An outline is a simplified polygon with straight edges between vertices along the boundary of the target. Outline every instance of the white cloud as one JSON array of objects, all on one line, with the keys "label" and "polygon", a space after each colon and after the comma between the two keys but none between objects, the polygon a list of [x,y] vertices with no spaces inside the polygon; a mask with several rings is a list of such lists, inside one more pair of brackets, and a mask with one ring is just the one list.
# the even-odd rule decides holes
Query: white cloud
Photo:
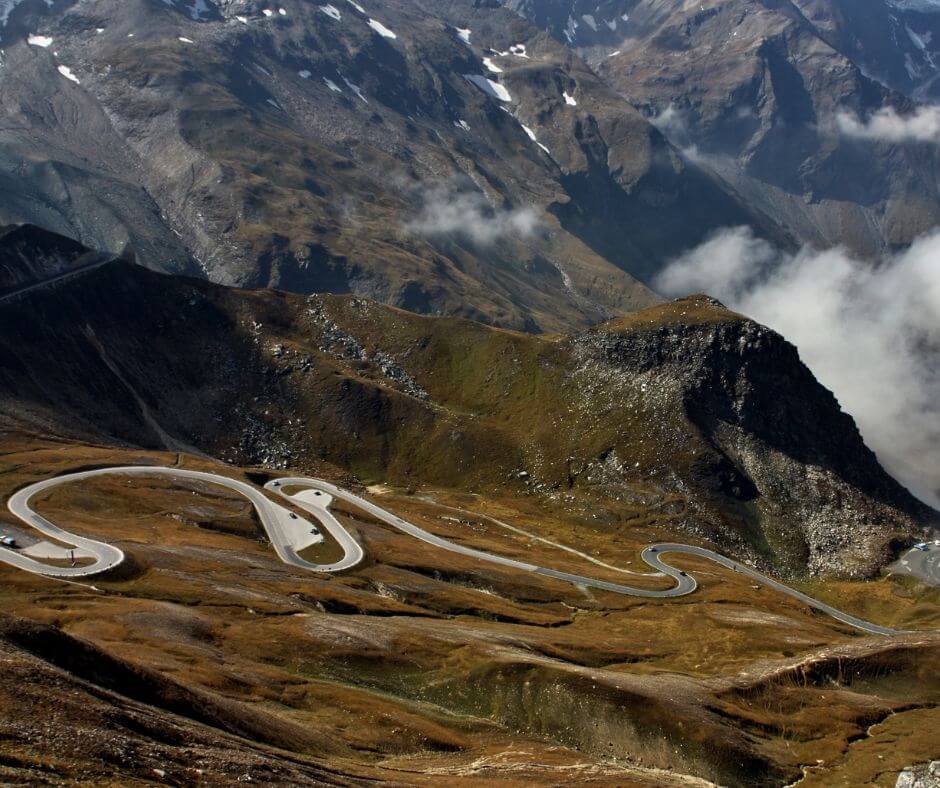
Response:
[{"label": "white cloud", "polygon": [[776,261],[778,254],[768,243],[755,237],[748,228],[735,228],[717,233],[701,245],[671,263],[657,278],[656,285],[661,292],[672,295],[706,292],[729,305],[737,303],[749,288],[755,275]]},{"label": "white cloud", "polygon": [[689,133],[688,120],[685,112],[671,104],[665,109],[649,118],[649,122],[654,126],[673,144],[681,148],[691,145],[691,141]]},{"label": "white cloud", "polygon": [[684,113],[671,103],[669,106],[657,114],[649,118],[650,122],[666,134],[670,131],[678,131],[685,132],[686,124]]},{"label": "white cloud", "polygon": [[836,125],[839,132],[848,137],[878,141],[893,142],[919,141],[924,142],[940,142],[940,106],[922,106],[910,115],[900,116],[894,108],[888,107],[878,110],[864,122],[851,113],[843,112],[836,115]]},{"label": "white cloud", "polygon": [[461,191],[451,186],[441,185],[428,190],[423,196],[421,211],[417,218],[407,224],[406,229],[414,234],[428,237],[461,236],[481,245],[489,245],[505,237],[529,238],[536,232],[539,222],[534,210],[527,207],[511,209],[493,208],[487,201],[482,193],[475,191]]},{"label": "white cloud", "polygon": [[773,328],[798,346],[801,356],[820,381],[835,393],[844,409],[854,417],[869,446],[875,450],[885,467],[917,494],[936,507],[940,502],[940,231],[921,238],[906,251],[874,263],[857,261],[841,249],[818,252],[807,248],[794,255],[780,253],[745,227],[721,231],[696,249],[669,265],[656,282],[662,292],[677,295],[706,291],[731,307]]}]

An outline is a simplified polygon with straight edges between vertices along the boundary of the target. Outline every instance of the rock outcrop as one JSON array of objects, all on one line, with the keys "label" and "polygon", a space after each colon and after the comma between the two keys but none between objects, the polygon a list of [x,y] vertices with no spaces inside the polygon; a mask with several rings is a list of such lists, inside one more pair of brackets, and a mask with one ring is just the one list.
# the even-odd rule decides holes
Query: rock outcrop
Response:
[{"label": "rock outcrop", "polygon": [[[735,502],[754,512],[751,547],[766,553],[777,564],[808,568],[810,572],[869,575],[890,557],[893,540],[934,516],[883,470],[873,452],[866,446],[852,418],[842,411],[834,395],[822,386],[800,360],[797,349],[774,331],[728,312],[716,302],[701,297],[675,302],[672,309],[695,317],[690,321],[619,331],[615,326],[586,335],[577,345],[583,360],[594,370],[606,365],[603,376],[643,379],[645,388],[661,392],[656,407],[665,421],[673,410],[683,410],[704,444],[687,463],[688,479],[700,489],[703,517],[708,520],[709,501]],[[682,452],[663,452],[674,469],[683,465]]]}]

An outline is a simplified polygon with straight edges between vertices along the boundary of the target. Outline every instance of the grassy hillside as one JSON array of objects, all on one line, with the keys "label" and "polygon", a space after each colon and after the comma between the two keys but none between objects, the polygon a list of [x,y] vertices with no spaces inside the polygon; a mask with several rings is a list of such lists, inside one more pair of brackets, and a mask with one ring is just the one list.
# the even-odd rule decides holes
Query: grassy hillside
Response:
[{"label": "grassy hillside", "polygon": [[930,517],[880,467],[830,393],[819,386],[783,339],[702,297],[660,305],[577,335],[544,337],[496,329],[461,319],[421,317],[351,296],[298,296],[267,291],[240,291],[154,273],[117,261],[82,278],[0,309],[0,375],[7,424],[175,450],[197,449],[235,463],[304,469],[325,459],[362,480],[532,496],[577,519],[621,531],[642,524],[666,524],[787,572],[871,573],[886,559],[894,538],[906,538]]},{"label": "grassy hillside", "polygon": [[[794,780],[807,763],[818,780],[834,774],[854,785],[930,757],[937,714],[937,637],[926,633],[892,640],[864,637],[797,602],[695,558],[676,559],[702,583],[690,598],[657,602],[595,591],[442,552],[344,506],[336,512],[367,550],[367,562],[340,576],[317,575],[283,565],[259,535],[258,521],[243,500],[208,484],[102,477],[49,491],[35,500],[37,512],[78,532],[113,542],[128,553],[127,566],[86,584],[65,584],[0,565],[0,648],[8,680],[0,686],[2,775],[9,781],[108,781],[227,785],[245,776],[272,784],[427,784],[505,781],[509,785],[557,784],[561,779],[609,786],[697,785],[692,775],[730,785],[776,785]],[[472,496],[462,492],[386,490],[376,501],[427,530],[468,545],[598,577],[623,575],[493,525],[479,511],[635,571],[640,547],[676,533],[652,524],[624,532],[578,521],[528,495]],[[0,497],[34,480],[87,467],[133,463],[177,464],[259,481],[273,474],[259,468],[240,469],[184,454],[112,448],[5,433],[0,438]],[[878,597],[881,623],[928,628],[937,626],[937,602],[927,592],[887,581],[826,586],[834,601],[860,613],[863,599]],[[315,473],[349,485],[346,472],[318,462]],[[652,588],[662,579],[631,576],[625,581]],[[2,529],[17,528],[0,512]]]}]

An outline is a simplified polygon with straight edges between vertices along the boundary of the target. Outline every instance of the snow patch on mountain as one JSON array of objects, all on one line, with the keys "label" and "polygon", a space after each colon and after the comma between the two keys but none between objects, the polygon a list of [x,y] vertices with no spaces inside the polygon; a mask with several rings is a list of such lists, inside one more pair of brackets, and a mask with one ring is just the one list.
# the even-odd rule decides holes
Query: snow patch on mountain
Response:
[{"label": "snow patch on mountain", "polygon": [[889,5],[902,11],[911,11],[923,13],[940,13],[940,0],[889,0]]},{"label": "snow patch on mountain", "polygon": [[395,33],[380,22],[374,19],[370,18],[367,23],[371,29],[383,37],[396,40],[397,36]]},{"label": "snow patch on mountain", "polygon": [[540,147],[544,152],[550,156],[551,154],[548,148],[538,140],[536,135],[532,129],[524,124],[520,123],[521,127],[528,137]]},{"label": "snow patch on mountain", "polygon": [[345,77],[342,77],[345,83],[355,94],[362,101],[367,104],[369,103],[367,97],[363,93],[360,87]]},{"label": "snow patch on mountain", "polygon": [[213,12],[217,9],[207,0],[163,0],[164,4],[173,9],[186,14],[194,21],[207,21],[213,17]]},{"label": "snow patch on mountain", "polygon": [[77,84],[81,84],[79,80],[74,74],[69,67],[64,65],[60,65],[56,68],[58,72],[67,79]]},{"label": "snow patch on mountain", "polygon": [[482,75],[469,74],[465,74],[464,78],[490,96],[504,102],[512,102],[512,97],[506,88],[500,84]]}]

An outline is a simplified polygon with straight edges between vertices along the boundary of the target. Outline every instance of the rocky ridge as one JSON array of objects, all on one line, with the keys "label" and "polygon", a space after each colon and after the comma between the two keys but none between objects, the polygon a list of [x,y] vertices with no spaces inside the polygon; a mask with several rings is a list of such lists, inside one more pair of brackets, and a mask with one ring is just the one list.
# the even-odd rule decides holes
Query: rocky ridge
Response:
[{"label": "rocky ridge", "polygon": [[[903,530],[932,515],[882,469],[873,453],[866,447],[853,420],[842,411],[834,396],[817,382],[801,362],[796,348],[775,332],[749,320],[719,320],[677,324],[626,333],[592,332],[576,345],[582,368],[600,390],[618,377],[640,380],[665,420],[674,408],[684,411],[705,442],[706,450],[691,463],[690,472],[713,493],[759,509],[765,545],[818,573],[844,572],[868,575],[887,559],[893,547],[886,535],[903,522]],[[687,311],[724,309],[719,303],[704,299],[679,302]],[[853,567],[847,557],[867,552],[870,558]]]}]

